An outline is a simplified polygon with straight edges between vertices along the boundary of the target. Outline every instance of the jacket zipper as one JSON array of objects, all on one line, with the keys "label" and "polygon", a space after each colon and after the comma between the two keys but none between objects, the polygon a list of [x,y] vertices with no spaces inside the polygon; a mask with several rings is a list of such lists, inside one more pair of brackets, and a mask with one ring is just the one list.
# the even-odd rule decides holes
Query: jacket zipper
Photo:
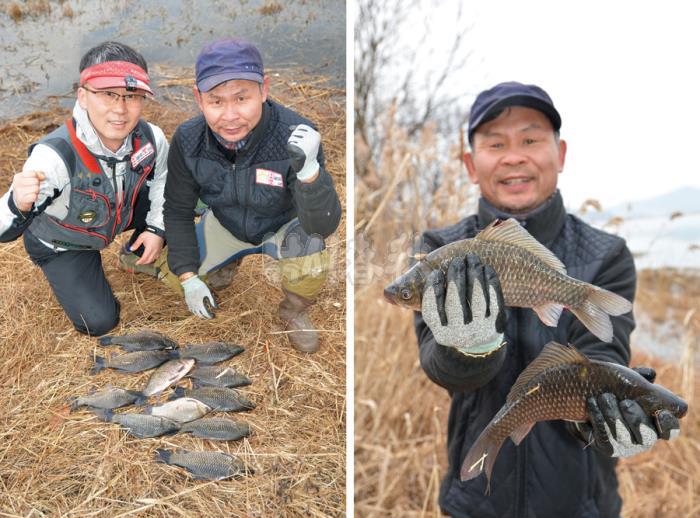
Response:
[{"label": "jacket zipper", "polygon": [[147,177],[150,170],[146,170],[144,169],[143,173],[139,179],[134,190],[130,206],[130,212],[129,217],[127,223],[124,228],[128,228],[133,218],[134,208],[135,202],[141,187],[143,183]]},{"label": "jacket zipper", "polygon": [[[243,209],[244,214],[243,217],[243,231],[245,238],[245,242],[251,242],[247,232],[247,221],[250,193],[252,187],[247,184],[247,178],[242,176],[242,180],[245,190]],[[232,166],[232,171],[235,175],[236,165],[235,161]]]},{"label": "jacket zipper", "polygon": [[[115,213],[115,219],[112,230],[111,236],[111,240],[113,240],[116,232],[117,225],[121,223],[121,207],[122,203],[120,197],[117,187],[116,176],[116,161],[109,161],[108,164],[112,171],[112,182],[115,195],[115,206],[116,204]],[[122,196],[123,199],[123,193]]]}]

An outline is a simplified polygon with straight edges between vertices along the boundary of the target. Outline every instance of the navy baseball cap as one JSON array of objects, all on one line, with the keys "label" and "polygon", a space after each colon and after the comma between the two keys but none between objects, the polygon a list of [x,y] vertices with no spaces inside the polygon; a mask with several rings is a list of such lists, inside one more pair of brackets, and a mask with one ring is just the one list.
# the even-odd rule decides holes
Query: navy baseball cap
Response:
[{"label": "navy baseball cap", "polygon": [[197,59],[195,68],[197,88],[202,92],[206,92],[226,81],[237,79],[251,80],[262,84],[264,79],[263,61],[258,50],[252,43],[240,38],[230,38],[211,43],[202,50]]},{"label": "navy baseball cap", "polygon": [[551,123],[554,131],[559,131],[561,124],[561,118],[550,97],[543,89],[535,85],[527,85],[516,82],[504,82],[480,93],[471,107],[468,130],[468,138],[471,143],[475,130],[484,122],[490,120],[488,117],[509,106],[521,106],[538,110],[547,116]]}]

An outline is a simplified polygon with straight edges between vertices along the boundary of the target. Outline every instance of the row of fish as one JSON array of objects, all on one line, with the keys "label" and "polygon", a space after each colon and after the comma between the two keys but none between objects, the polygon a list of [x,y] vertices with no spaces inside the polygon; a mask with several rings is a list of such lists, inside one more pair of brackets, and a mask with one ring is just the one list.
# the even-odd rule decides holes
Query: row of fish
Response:
[{"label": "row of fish", "polygon": [[[234,441],[249,436],[251,432],[249,424],[222,417],[204,417],[211,412],[238,412],[255,409],[255,404],[236,388],[251,385],[251,380],[228,365],[213,365],[242,353],[244,349],[239,345],[217,342],[196,345],[190,344],[179,347],[175,341],[157,332],[143,331],[137,333],[119,336],[102,337],[99,341],[101,346],[120,345],[126,353],[109,357],[97,357],[91,373],[96,373],[108,368],[123,372],[140,372],[155,368],[145,388],[141,391],[110,387],[71,400],[71,411],[84,406],[92,410],[99,419],[118,424],[136,438],[150,438],[164,435],[189,433],[195,436],[212,440]],[[252,473],[242,462],[229,455],[216,452],[170,452],[159,449],[158,461],[177,465],[188,469],[195,478],[217,479]],[[193,389],[176,386],[165,403],[145,406],[142,413],[118,413],[114,410],[131,405],[143,406],[151,396],[156,396],[175,384],[186,376],[192,379]]]}]

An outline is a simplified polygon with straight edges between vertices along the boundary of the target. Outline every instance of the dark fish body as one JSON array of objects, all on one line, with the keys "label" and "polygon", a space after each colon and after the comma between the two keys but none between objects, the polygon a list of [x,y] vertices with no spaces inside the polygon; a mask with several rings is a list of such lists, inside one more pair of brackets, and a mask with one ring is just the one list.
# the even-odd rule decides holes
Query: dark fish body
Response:
[{"label": "dark fish body", "polygon": [[192,358],[196,360],[198,364],[212,364],[227,360],[243,352],[244,348],[238,345],[221,342],[211,342],[203,344],[188,344],[176,350],[179,358]]},{"label": "dark fish body", "polygon": [[505,304],[512,307],[532,308],[547,326],[556,326],[562,311],[566,307],[594,334],[603,341],[611,342],[613,333],[609,315],[622,315],[632,310],[630,302],[616,294],[582,281],[569,277],[563,264],[553,253],[537,241],[514,219],[496,220],[474,238],[457,241],[436,249],[422,258],[405,273],[385,289],[385,297],[392,303],[420,311],[422,296],[428,276],[434,270],[440,269],[446,277],[450,262],[456,258],[463,258],[468,254],[476,254],[483,264],[491,266],[498,276],[502,290]]},{"label": "dark fish body", "polygon": [[687,405],[683,400],[660,385],[653,384],[631,369],[617,364],[589,359],[573,347],[550,342],[543,349],[540,355],[522,372],[509,392],[505,404],[482,432],[471,448],[462,465],[460,476],[463,481],[474,478],[484,470],[489,480],[497,454],[504,440],[510,436],[516,446],[522,441],[536,422],[549,420],[587,421],[586,399],[608,392],[614,394],[619,400],[632,399],[638,402],[647,415],[656,416],[660,410],[667,410],[680,419],[687,411]]},{"label": "dark fish body", "polygon": [[109,368],[126,372],[138,372],[157,367],[171,358],[171,351],[163,350],[156,350],[152,351],[137,351],[113,356],[110,358],[96,356],[94,365],[90,372],[95,374],[106,368]]},{"label": "dark fish body", "polygon": [[241,476],[248,474],[252,474],[252,470],[244,465],[242,461],[230,455],[218,452],[209,451],[199,452],[191,452],[182,450],[176,452],[160,449],[156,449],[156,460],[170,465],[176,465],[185,468],[191,473],[195,479],[218,480]]},{"label": "dark fish body", "polygon": [[202,438],[213,440],[219,440],[234,441],[250,435],[250,428],[247,423],[239,422],[230,419],[216,418],[202,418],[186,423],[180,428],[179,433],[191,433],[195,436]]},{"label": "dark fish body", "polygon": [[117,423],[127,430],[128,433],[138,438],[149,438],[177,432],[181,426],[178,422],[162,417],[136,413],[118,414],[106,409],[95,409],[94,412],[102,421]]},{"label": "dark fish body", "polygon": [[195,363],[195,359],[176,359],[168,362],[162,365],[152,374],[146,387],[142,392],[147,397],[158,394],[184,377],[191,370]]},{"label": "dark fish body", "polygon": [[251,384],[251,380],[244,375],[238,372],[230,366],[214,366],[204,365],[196,367],[189,372],[189,376],[204,385],[222,387],[236,387],[247,386]]},{"label": "dark fish body", "polygon": [[145,330],[133,334],[106,336],[99,339],[99,344],[103,346],[112,345],[120,345],[125,351],[144,351],[173,349],[177,347],[177,343],[164,335],[153,331]]},{"label": "dark fish body", "polygon": [[82,406],[87,406],[95,408],[109,409],[113,409],[133,404],[138,404],[146,400],[140,392],[113,387],[112,387],[73,399],[70,408],[71,412]]},{"label": "dark fish body", "polygon": [[234,412],[243,411],[254,409],[256,405],[243,394],[239,391],[231,388],[206,386],[201,388],[187,389],[180,387],[176,387],[171,399],[184,396],[196,399],[211,407],[212,411],[230,411]]},{"label": "dark fish body", "polygon": [[182,423],[192,421],[200,418],[210,412],[211,408],[199,400],[191,398],[184,397],[169,401],[163,404],[155,406],[149,406],[144,410],[145,414],[163,417]]}]

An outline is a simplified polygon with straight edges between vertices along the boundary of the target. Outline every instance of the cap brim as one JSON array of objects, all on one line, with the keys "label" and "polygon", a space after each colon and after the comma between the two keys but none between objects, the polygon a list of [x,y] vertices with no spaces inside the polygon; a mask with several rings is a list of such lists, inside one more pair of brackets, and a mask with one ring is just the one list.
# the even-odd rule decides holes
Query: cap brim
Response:
[{"label": "cap brim", "polygon": [[[126,85],[124,77],[99,77],[90,79],[86,82],[97,89],[114,88],[126,88]],[[147,84],[139,80],[138,79],[136,89],[141,90],[153,95],[153,92]]]},{"label": "cap brim", "polygon": [[501,99],[490,106],[473,125],[470,131],[469,137],[471,137],[481,124],[486,120],[490,120],[492,115],[508,107],[515,106],[520,106],[534,109],[541,112],[546,115],[552,125],[554,131],[558,131],[561,127],[561,118],[558,112],[553,106],[538,98],[524,95],[517,95]]},{"label": "cap brim", "polygon": [[204,78],[197,82],[197,87],[200,92],[207,92],[224,82],[232,80],[247,80],[262,84],[263,82],[263,75],[252,72],[233,72],[229,73],[219,74]]}]

